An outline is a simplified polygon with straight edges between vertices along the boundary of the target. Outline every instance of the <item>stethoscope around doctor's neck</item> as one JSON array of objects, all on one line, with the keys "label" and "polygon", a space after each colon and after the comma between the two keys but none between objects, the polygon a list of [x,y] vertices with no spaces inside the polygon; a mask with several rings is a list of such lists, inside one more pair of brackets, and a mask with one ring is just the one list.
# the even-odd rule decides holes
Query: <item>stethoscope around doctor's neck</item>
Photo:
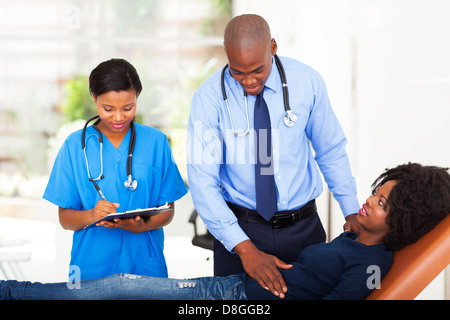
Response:
[{"label": "stethoscope around doctor's neck", "polygon": [[[104,200],[106,200],[100,188],[96,182],[104,178],[103,173],[103,159],[102,155],[103,143],[103,136],[100,130],[97,125],[101,120],[98,115],[89,119],[85,124],[82,132],[82,136],[81,141],[86,163],[88,179],[93,183],[95,188]],[[100,145],[100,174],[96,178],[92,178],[90,174],[88,157],[86,151],[86,141],[92,136],[97,136],[94,134],[90,134],[85,140],[86,128],[91,121],[96,120],[92,127],[97,131],[98,135],[98,141]],[[134,150],[136,137],[136,132],[134,124],[134,120],[130,122],[131,134],[130,141],[129,145],[127,163],[127,178],[125,182],[124,181],[124,186],[131,191],[134,191],[137,187],[137,180],[133,179],[132,174],[132,158]]]},{"label": "stethoscope around doctor's neck", "polygon": [[[289,96],[287,83],[285,71],[283,66],[278,56],[275,53],[274,57],[277,68],[279,72],[282,84],[283,92],[283,97],[285,112],[284,122],[287,127],[293,127],[293,126],[297,120],[297,116],[293,113],[290,107],[289,100]],[[247,99],[247,94],[244,90],[245,105],[246,111],[247,126],[247,130],[243,133],[239,133],[235,130],[228,102],[228,98],[226,93],[224,77],[225,77],[225,72],[228,67],[228,64],[223,67],[221,75],[221,87],[223,95],[226,105],[230,120],[232,132],[233,132],[234,136],[243,136],[248,135],[250,131]]]}]

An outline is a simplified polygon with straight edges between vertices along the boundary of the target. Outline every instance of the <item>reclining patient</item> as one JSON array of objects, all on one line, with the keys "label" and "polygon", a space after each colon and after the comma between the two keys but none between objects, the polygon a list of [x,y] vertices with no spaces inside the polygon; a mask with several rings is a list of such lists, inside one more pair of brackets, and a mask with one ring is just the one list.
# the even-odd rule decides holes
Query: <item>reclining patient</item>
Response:
[{"label": "reclining patient", "polygon": [[364,299],[374,288],[373,280],[380,280],[387,273],[392,263],[393,255],[392,251],[399,250],[408,245],[415,242],[445,218],[450,211],[450,176],[447,169],[410,163],[387,170],[376,179],[372,186],[373,192],[360,209],[357,219],[361,226],[361,231],[359,235],[352,232],[344,232],[331,242],[312,245],[303,250],[290,269],[280,270],[287,285],[285,292],[270,292],[244,273],[225,277],[207,277],[184,280],[157,278],[124,274],[116,274],[108,277],[76,283],[51,283],[47,284],[15,281],[0,281],[0,299],[162,299],[167,300],[242,299]]}]

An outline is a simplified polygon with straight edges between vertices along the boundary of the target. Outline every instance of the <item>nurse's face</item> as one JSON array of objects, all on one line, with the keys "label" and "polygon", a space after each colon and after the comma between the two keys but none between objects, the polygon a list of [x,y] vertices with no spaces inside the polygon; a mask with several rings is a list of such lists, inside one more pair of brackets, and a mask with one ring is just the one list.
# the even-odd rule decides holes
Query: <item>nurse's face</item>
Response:
[{"label": "nurse's face", "polygon": [[238,81],[246,92],[250,95],[257,95],[262,91],[270,74],[272,66],[272,56],[277,52],[277,44],[273,38],[269,44],[263,42],[246,49],[242,49],[235,46],[230,46],[225,49],[228,60],[230,73],[236,81]]},{"label": "nurse's face", "polygon": [[93,98],[97,106],[98,116],[99,114],[101,121],[98,125],[102,131],[106,130],[105,134],[110,133],[120,133],[127,132],[131,122],[135,115],[137,102],[136,91],[133,89],[125,91],[110,91]]}]

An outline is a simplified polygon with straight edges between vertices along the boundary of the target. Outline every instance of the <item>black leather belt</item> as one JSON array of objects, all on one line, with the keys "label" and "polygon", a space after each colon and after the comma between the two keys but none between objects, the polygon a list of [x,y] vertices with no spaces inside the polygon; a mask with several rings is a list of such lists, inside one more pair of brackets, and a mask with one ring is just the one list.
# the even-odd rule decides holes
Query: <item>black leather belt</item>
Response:
[{"label": "black leather belt", "polygon": [[281,211],[276,212],[272,218],[268,221],[266,220],[254,210],[249,209],[227,202],[228,206],[233,212],[237,218],[239,220],[247,222],[261,224],[270,225],[275,229],[279,228],[283,228],[296,223],[306,218],[311,216],[317,212],[315,200],[312,200],[300,208],[295,210]]}]

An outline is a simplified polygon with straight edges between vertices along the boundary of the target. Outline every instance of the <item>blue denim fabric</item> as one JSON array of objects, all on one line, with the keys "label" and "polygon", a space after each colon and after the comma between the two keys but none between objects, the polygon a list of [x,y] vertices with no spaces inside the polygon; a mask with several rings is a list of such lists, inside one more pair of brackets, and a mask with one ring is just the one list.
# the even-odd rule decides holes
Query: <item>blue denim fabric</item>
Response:
[{"label": "blue denim fabric", "polygon": [[0,281],[0,299],[7,300],[13,299],[36,300],[72,300],[76,299],[87,300],[146,300],[246,300],[243,276],[235,275],[224,277],[207,277],[188,279],[183,280],[179,279],[158,278],[120,273],[103,278],[72,283],[44,283],[11,280],[5,281]]}]

